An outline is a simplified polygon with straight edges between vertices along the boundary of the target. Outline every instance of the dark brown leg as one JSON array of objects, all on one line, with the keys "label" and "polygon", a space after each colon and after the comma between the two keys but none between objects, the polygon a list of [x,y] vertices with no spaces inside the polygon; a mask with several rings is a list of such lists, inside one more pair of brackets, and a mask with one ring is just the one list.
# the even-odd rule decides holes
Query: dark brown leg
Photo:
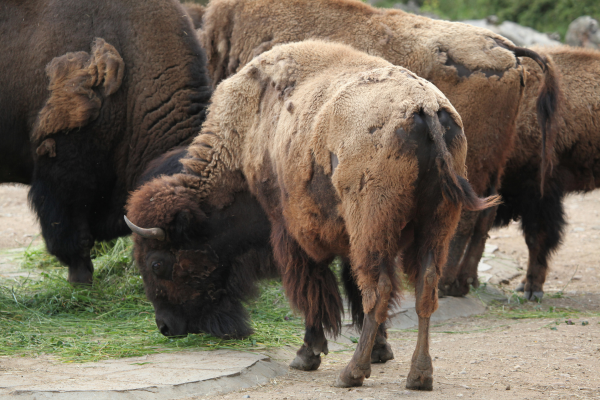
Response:
[{"label": "dark brown leg", "polygon": [[377,322],[375,316],[375,308],[365,315],[362,332],[355,352],[349,364],[344,369],[333,386],[340,387],[362,386],[364,379],[370,377],[371,369],[371,354],[377,333],[379,324]]},{"label": "dark brown leg", "polygon": [[368,313],[365,313],[362,331],[357,347],[351,360],[341,373],[335,383],[335,387],[342,387],[361,386],[365,378],[369,378],[371,371],[371,354],[374,347],[380,324],[384,322],[387,315],[388,305],[392,290],[392,284],[390,278],[382,271],[387,271],[387,265],[380,265],[380,277],[375,292],[376,297],[374,303]]},{"label": "dark brown leg", "polygon": [[454,296],[456,292],[460,296],[468,294],[471,285],[476,288],[479,286],[478,275],[477,269],[485,248],[485,244],[488,237],[488,233],[492,226],[495,218],[496,208],[494,207],[481,212],[479,217],[469,244],[461,262],[459,268],[459,272],[456,284],[454,286],[457,291],[449,294]]},{"label": "dark brown leg", "polygon": [[281,271],[282,282],[291,305],[303,313],[305,320],[306,331],[303,345],[298,351],[296,357],[290,365],[293,368],[303,370],[316,370],[320,364],[320,352],[327,354],[328,350],[324,332],[328,332],[334,336],[339,334],[341,327],[341,318],[343,307],[336,277],[329,267],[330,260],[323,262],[316,262],[307,255],[297,243],[286,231],[283,223],[272,223],[272,240],[275,260]]},{"label": "dark brown leg", "polygon": [[449,251],[448,260],[442,272],[442,276],[439,283],[439,288],[440,296],[450,295],[453,296],[460,296],[457,285],[457,280],[460,269],[460,263],[465,253],[465,250],[473,234],[479,214],[479,212],[462,211],[461,218],[459,224],[451,241]]},{"label": "dark brown leg", "polygon": [[526,209],[521,212],[521,223],[529,253],[527,275],[517,290],[524,291],[525,298],[532,301],[540,301],[543,297],[543,288],[548,270],[548,260],[561,243],[564,229],[566,224],[562,202],[563,195],[560,187],[555,186],[546,190],[544,198],[531,198],[522,207]]},{"label": "dark brown leg", "polygon": [[413,355],[411,365],[411,369],[407,378],[406,386],[408,389],[421,390],[432,390],[433,382],[433,369],[431,357],[429,353],[429,327],[430,317],[437,308],[438,302],[436,289],[437,287],[438,276],[434,260],[433,253],[429,250],[421,261],[417,278],[417,283],[415,287],[416,303],[416,311],[419,318],[417,346]]},{"label": "dark brown leg", "polygon": [[525,237],[529,252],[528,267],[526,276],[521,283],[515,290],[524,292],[524,296],[527,300],[536,301],[542,300],[544,292],[543,287],[548,269],[548,251],[542,247],[544,241],[544,237],[543,233],[538,233],[537,235],[525,233]]},{"label": "dark brown leg", "polygon": [[322,327],[307,327],[305,331],[304,343],[301,348],[297,351],[297,355],[290,365],[291,368],[307,371],[317,370],[321,362],[321,353],[328,355],[328,350],[327,341]]},{"label": "dark brown leg", "polygon": [[371,355],[371,363],[384,363],[390,360],[394,359],[394,355],[392,351],[391,347],[387,341],[387,331],[384,322],[379,327],[377,333]]}]

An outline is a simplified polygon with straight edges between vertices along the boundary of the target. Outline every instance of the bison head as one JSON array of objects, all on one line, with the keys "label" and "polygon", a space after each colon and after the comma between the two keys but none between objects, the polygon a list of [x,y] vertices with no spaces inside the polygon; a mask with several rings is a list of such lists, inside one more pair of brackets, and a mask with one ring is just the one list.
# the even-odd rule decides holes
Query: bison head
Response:
[{"label": "bison head", "polygon": [[152,180],[133,193],[128,203],[128,217],[126,221],[134,233],[134,255],[144,281],[146,295],[154,306],[158,328],[165,336],[176,336],[204,332],[220,337],[241,338],[253,333],[248,323],[248,315],[242,302],[256,293],[256,279],[272,274],[271,250],[269,246],[270,226],[264,213],[256,200],[246,191],[233,193],[218,189],[209,197],[200,197],[199,192],[200,184],[198,176],[177,174],[173,176],[165,176]]}]

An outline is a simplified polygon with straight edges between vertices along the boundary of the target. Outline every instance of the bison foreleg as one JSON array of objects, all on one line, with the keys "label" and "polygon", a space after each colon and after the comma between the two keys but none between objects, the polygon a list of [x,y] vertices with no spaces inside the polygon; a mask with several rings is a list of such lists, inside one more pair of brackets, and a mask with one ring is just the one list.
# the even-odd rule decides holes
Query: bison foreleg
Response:
[{"label": "bison foreleg", "polygon": [[411,368],[407,380],[406,386],[408,389],[423,390],[432,390],[433,382],[433,369],[431,357],[429,353],[429,329],[430,317],[437,308],[438,302],[436,289],[438,281],[438,276],[435,265],[433,253],[429,250],[421,260],[415,288],[416,304],[416,311],[419,318],[418,327],[418,336],[417,345],[411,361]]},{"label": "bison foreleg", "polygon": [[464,296],[469,293],[470,285],[476,288],[479,286],[477,267],[484,251],[488,233],[493,224],[497,207],[492,207],[481,212],[479,217],[469,244],[461,262],[459,268],[459,272],[456,284],[455,283],[456,292],[447,294],[452,295]]},{"label": "bison foreleg", "polygon": [[90,255],[90,251],[94,243],[94,239],[89,229],[85,212],[81,210],[79,204],[71,204],[65,206],[65,201],[57,198],[53,190],[54,186],[49,185],[41,180],[37,180],[32,183],[29,195],[30,203],[38,215],[42,232],[48,251],[69,267],[68,281],[77,284],[91,284],[94,270]]},{"label": "bison foreleg", "polygon": [[290,367],[300,370],[308,371],[317,370],[321,363],[320,353],[327,355],[328,353],[328,346],[322,326],[312,327],[307,326],[305,331],[304,342],[301,348],[297,351],[297,355],[290,365]]},{"label": "bison foreleg", "polygon": [[289,234],[281,222],[274,222],[272,226],[272,241],[275,259],[281,271],[283,285],[289,300],[292,306],[302,312],[305,318],[306,331],[304,343],[298,352],[296,357],[290,366],[297,369],[306,370],[316,370],[320,364],[320,353],[328,354],[327,343],[324,334],[324,330],[336,337],[339,333],[341,328],[341,318],[343,306],[335,274],[329,268],[330,259],[324,262],[317,262],[310,258],[306,253]]}]

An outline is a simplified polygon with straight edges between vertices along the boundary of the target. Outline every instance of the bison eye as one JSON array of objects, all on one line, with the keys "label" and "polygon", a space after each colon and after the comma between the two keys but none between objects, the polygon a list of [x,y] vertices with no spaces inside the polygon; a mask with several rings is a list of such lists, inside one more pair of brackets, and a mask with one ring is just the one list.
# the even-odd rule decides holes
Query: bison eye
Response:
[{"label": "bison eye", "polygon": [[156,261],[152,263],[152,267],[153,271],[156,275],[160,275],[162,271],[163,262],[159,261]]},{"label": "bison eye", "polygon": [[147,258],[146,261],[147,270],[156,277],[160,279],[168,280],[172,280],[172,276],[174,260],[174,256],[170,254],[166,254],[163,252],[156,252],[154,253],[150,253]]}]

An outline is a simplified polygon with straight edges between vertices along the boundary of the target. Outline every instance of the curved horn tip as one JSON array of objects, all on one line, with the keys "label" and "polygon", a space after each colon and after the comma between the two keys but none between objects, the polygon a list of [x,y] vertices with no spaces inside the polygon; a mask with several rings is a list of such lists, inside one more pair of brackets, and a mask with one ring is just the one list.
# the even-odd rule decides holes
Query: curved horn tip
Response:
[{"label": "curved horn tip", "polygon": [[130,221],[126,215],[124,215],[124,219],[126,223],[133,233],[135,233],[144,238],[149,239],[153,239],[157,240],[164,241],[166,237],[165,231],[160,228],[142,228],[137,226]]}]

